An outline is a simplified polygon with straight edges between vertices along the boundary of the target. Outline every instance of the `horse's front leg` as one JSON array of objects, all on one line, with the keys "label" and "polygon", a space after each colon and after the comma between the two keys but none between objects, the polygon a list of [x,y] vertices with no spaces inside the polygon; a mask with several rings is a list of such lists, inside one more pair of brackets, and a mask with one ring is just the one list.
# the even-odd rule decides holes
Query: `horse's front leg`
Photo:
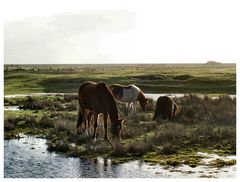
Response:
[{"label": "horse's front leg", "polygon": [[89,111],[87,117],[87,122],[88,120],[87,125],[87,133],[91,132],[90,131],[91,121],[93,113],[94,112]]},{"label": "horse's front leg", "polygon": [[105,135],[104,139],[107,141],[109,141],[108,134],[107,122],[108,114],[106,113],[104,113],[104,125]]},{"label": "horse's front leg", "polygon": [[95,112],[93,113],[94,123],[94,129],[93,138],[96,142],[96,132],[98,125],[97,121],[98,115],[99,114]]},{"label": "horse's front leg", "polygon": [[133,111],[135,115],[136,113],[136,104],[138,103],[134,102],[133,103]]},{"label": "horse's front leg", "polygon": [[127,110],[126,115],[129,115],[130,111],[130,104],[132,103],[128,102],[127,102],[126,106]]}]

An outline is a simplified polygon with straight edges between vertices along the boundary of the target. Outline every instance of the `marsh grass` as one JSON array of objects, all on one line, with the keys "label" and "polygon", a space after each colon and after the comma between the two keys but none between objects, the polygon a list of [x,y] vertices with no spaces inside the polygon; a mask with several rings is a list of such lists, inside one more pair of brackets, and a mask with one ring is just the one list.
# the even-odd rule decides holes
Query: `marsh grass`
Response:
[{"label": "marsh grass", "polygon": [[[98,119],[97,142],[93,142],[92,138],[93,128],[92,123],[89,134],[86,134],[82,128],[78,134],[76,131],[77,112],[64,111],[40,110],[31,113],[27,110],[22,112],[22,114],[17,114],[13,115],[7,114],[4,119],[4,127],[5,133],[16,130],[20,127],[24,127],[41,129],[51,129],[49,133],[45,133],[49,141],[49,150],[67,153],[72,156],[93,155],[105,155],[117,157],[142,157],[149,154],[154,153],[154,156],[169,156],[171,159],[173,155],[181,155],[182,150],[196,151],[203,150],[216,150],[223,155],[236,153],[236,99],[231,99],[230,97],[224,96],[215,99],[211,99],[207,97],[201,98],[188,94],[181,98],[174,98],[174,100],[179,106],[179,110],[177,115],[172,121],[160,119],[160,122],[152,121],[153,109],[149,109],[145,112],[138,111],[137,114],[130,114],[125,118],[125,106],[119,106],[119,115],[127,120],[123,123],[122,134],[122,142],[116,142],[113,141],[109,143],[104,141],[103,117],[100,115]],[[168,159],[167,164],[177,165],[181,162]],[[197,163],[185,160],[185,163],[193,166]],[[76,102],[71,96],[68,103]],[[154,108],[155,103],[153,100],[150,108]],[[71,147],[71,143],[78,145],[75,148]],[[108,128],[109,137],[111,138],[111,132]],[[145,160],[152,160],[151,155]],[[58,99],[60,103],[62,99]]]},{"label": "marsh grass", "polygon": [[56,131],[57,132],[65,131],[67,135],[75,136],[76,134],[76,126],[75,122],[66,121],[62,120],[59,120],[54,123],[54,128]]},{"label": "marsh grass", "polygon": [[17,106],[22,105],[22,104],[24,100],[24,98],[23,97],[9,98],[5,98],[4,96],[4,106]]},{"label": "marsh grass", "polygon": [[77,100],[78,96],[75,94],[64,94],[64,101],[67,102],[71,102]]},{"label": "marsh grass", "polygon": [[76,95],[69,95],[67,94],[63,96],[59,95],[55,96],[46,96],[40,97],[42,96],[36,97],[32,96],[28,96],[24,98],[5,98],[4,101],[4,105],[7,106],[14,106],[18,105],[20,109],[29,110],[38,110],[61,111],[75,111],[77,108],[77,104]]},{"label": "marsh grass", "polygon": [[64,107],[62,103],[58,101],[53,101],[47,98],[42,98],[27,96],[25,100],[24,99],[21,106],[20,104],[20,109],[24,109],[37,110],[50,110],[55,111],[55,110],[59,111],[64,110]]},{"label": "marsh grass", "polygon": [[76,111],[78,109],[77,106],[78,102],[77,104],[77,100],[72,100],[74,101],[68,102],[64,105],[64,110],[67,111]]},{"label": "marsh grass", "polygon": [[149,98],[145,109],[146,113],[148,111],[154,111],[155,107],[155,101],[154,100],[150,98],[150,100]]},{"label": "marsh grass", "polygon": [[230,160],[226,161],[221,159],[216,159],[210,162],[210,166],[216,167],[219,168],[224,166],[228,166],[235,165],[236,164],[236,160]]},{"label": "marsh grass", "polygon": [[[236,154],[236,99],[232,99],[227,96],[223,96],[216,99],[212,99],[205,97],[202,99],[196,96],[190,94],[182,98],[175,98],[176,103],[180,106],[180,109],[177,116],[173,121],[163,120],[159,123],[152,123],[148,118],[144,117],[140,119],[147,121],[145,122],[153,125],[147,129],[144,127],[139,128],[126,124],[128,129],[123,130],[123,139],[132,138],[134,139],[128,142],[127,146],[122,145],[122,148],[118,147],[114,150],[119,150],[133,153],[139,152],[139,156],[150,151],[156,151],[160,154],[166,154],[168,155],[176,153],[186,148],[195,149],[197,148],[222,149],[227,153],[232,154]],[[137,120],[133,117],[128,117],[128,119]],[[149,131],[153,135],[146,135]],[[138,118],[142,117],[138,114]],[[139,122],[137,126],[140,126]],[[118,153],[117,151],[113,153]]]},{"label": "marsh grass", "polygon": [[26,127],[35,128],[33,127],[37,126],[37,121],[35,116],[27,115],[22,116],[24,115],[18,117],[14,117],[6,118],[4,120],[4,130],[7,131],[13,130],[17,128],[21,128]]},{"label": "marsh grass", "polygon": [[207,125],[215,125],[213,124],[222,125],[231,125],[235,126],[236,124],[236,100],[235,98],[233,99],[228,96],[222,96],[216,99],[211,99],[207,97],[205,97],[202,99],[194,95],[189,94],[191,95],[185,95],[185,97],[176,99],[176,101],[180,106],[180,110],[178,114],[175,119],[176,122],[181,123],[186,123],[190,124],[203,123]]}]

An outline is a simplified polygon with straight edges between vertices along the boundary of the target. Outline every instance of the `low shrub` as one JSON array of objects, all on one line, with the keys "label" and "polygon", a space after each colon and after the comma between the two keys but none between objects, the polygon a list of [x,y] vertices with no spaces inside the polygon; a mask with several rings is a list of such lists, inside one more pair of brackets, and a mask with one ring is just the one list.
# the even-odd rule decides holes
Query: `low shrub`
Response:
[{"label": "low shrub", "polygon": [[54,122],[56,121],[50,118],[49,117],[47,114],[44,114],[40,119],[38,122],[39,126],[43,128],[53,128],[54,126]]},{"label": "low shrub", "polygon": [[64,101],[66,102],[70,102],[74,101],[78,99],[78,96],[73,94],[64,94]]}]

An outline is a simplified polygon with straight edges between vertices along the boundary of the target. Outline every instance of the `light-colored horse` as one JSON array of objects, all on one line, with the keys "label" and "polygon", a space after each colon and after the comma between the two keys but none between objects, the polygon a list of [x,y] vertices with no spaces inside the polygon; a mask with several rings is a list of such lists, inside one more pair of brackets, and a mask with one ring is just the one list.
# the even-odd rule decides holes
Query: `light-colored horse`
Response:
[{"label": "light-colored horse", "polygon": [[121,102],[126,102],[128,110],[132,106],[134,113],[136,113],[136,106],[138,101],[139,103],[141,108],[144,112],[147,103],[148,101],[144,95],[144,94],[140,88],[132,84],[131,85],[127,85],[113,84],[114,85],[110,85],[110,89],[111,89],[114,96],[116,100],[120,101]]}]

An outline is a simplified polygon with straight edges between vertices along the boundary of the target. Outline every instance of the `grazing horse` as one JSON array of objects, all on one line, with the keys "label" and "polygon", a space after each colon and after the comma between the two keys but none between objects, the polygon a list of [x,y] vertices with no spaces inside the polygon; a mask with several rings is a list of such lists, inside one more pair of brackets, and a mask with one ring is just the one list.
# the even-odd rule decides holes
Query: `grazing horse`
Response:
[{"label": "grazing horse", "polygon": [[176,112],[178,108],[176,104],[170,97],[166,96],[160,96],[157,100],[157,101],[154,113],[153,120],[157,120],[155,119],[159,116],[162,116],[163,119],[167,119],[167,117],[170,121],[171,120],[175,117],[176,113]]},{"label": "grazing horse", "polygon": [[144,94],[141,89],[136,86],[132,84],[127,86],[118,84],[112,84],[114,85],[110,85],[110,89],[111,89],[114,96],[116,100],[120,101],[121,102],[127,102],[128,108],[129,109],[131,103],[133,103],[133,107],[135,114],[136,112],[136,107],[137,101],[138,101],[142,110],[144,111],[147,103],[148,101],[149,100],[145,98]]},{"label": "grazing horse", "polygon": [[98,126],[97,119],[99,114],[103,112],[104,118],[105,140],[109,141],[108,137],[107,126],[107,121],[108,115],[109,115],[111,122],[111,128],[112,138],[116,138],[120,140],[121,136],[120,135],[123,120],[118,118],[118,112],[115,100],[113,95],[109,87],[104,83],[97,83],[88,81],[82,83],[79,88],[78,95],[78,100],[80,108],[79,107],[78,119],[77,128],[84,122],[86,122],[86,110],[90,110],[93,114],[94,124],[94,132],[93,137],[96,141],[96,131]]}]

